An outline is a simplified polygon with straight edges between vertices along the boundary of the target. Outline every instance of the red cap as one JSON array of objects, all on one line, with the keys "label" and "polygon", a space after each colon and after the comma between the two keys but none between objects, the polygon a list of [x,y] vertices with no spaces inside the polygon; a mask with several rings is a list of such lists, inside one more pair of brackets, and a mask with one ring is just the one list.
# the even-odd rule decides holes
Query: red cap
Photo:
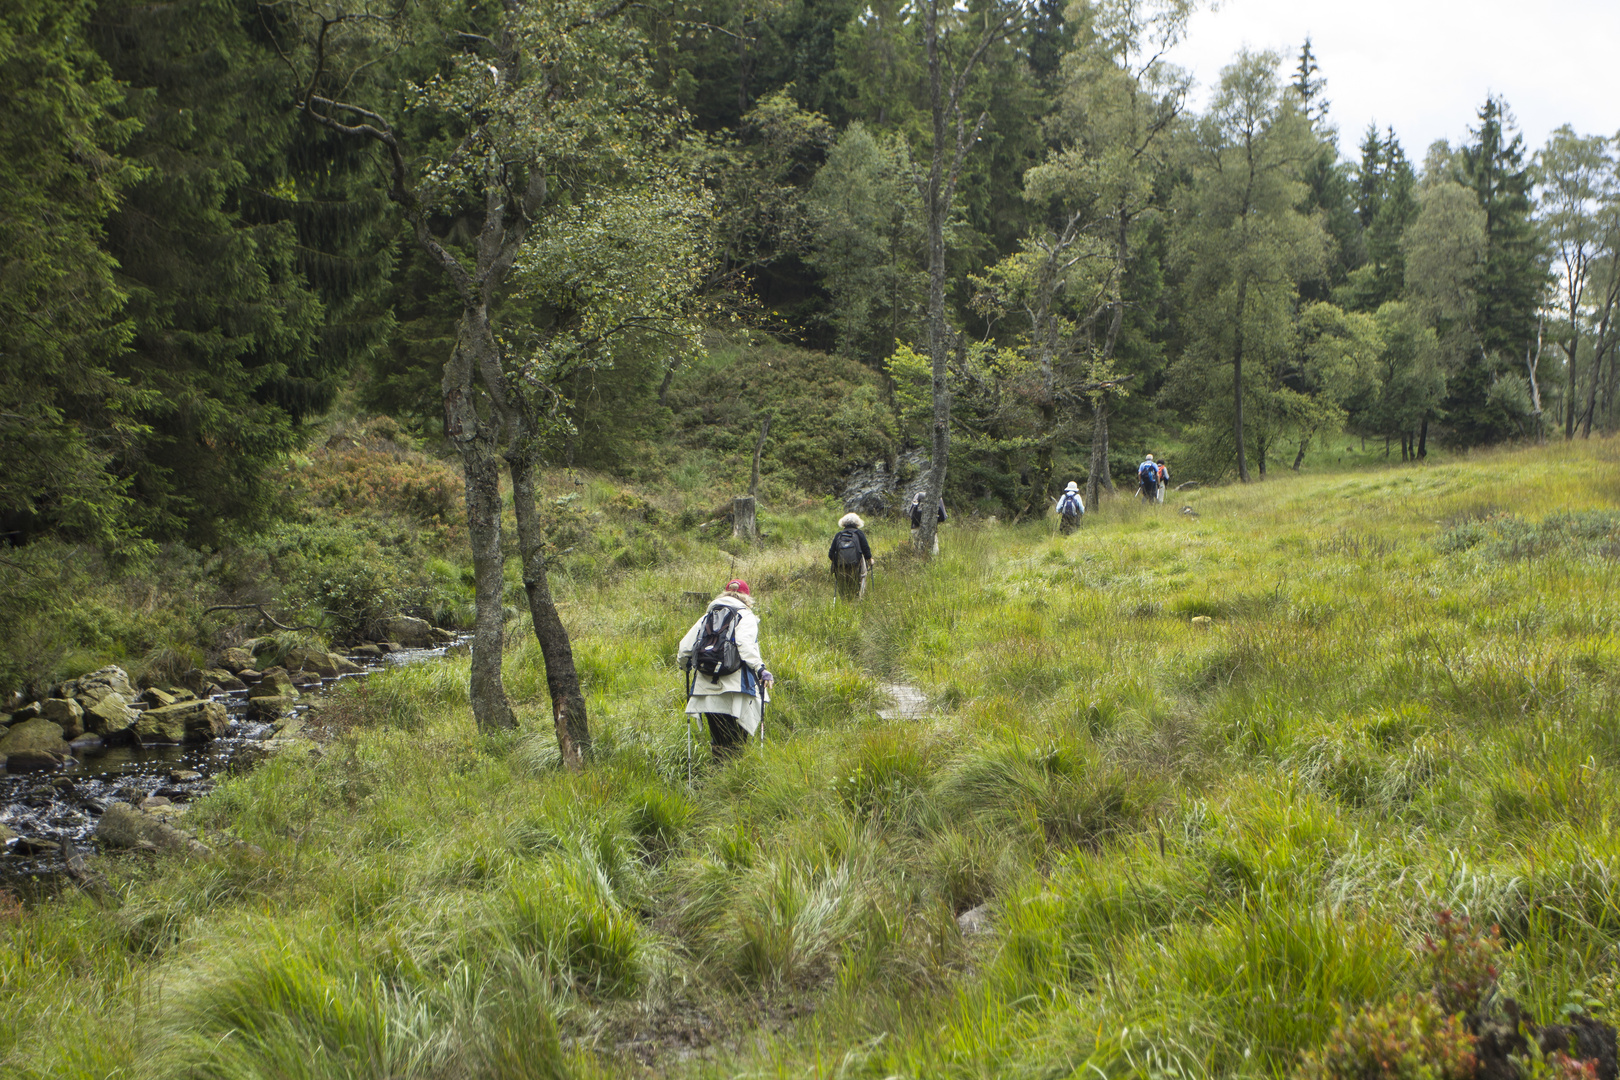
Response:
[{"label": "red cap", "polygon": [[750,595],[750,589],[746,581],[735,579],[728,582],[725,587],[725,591],[736,592],[745,595]]}]

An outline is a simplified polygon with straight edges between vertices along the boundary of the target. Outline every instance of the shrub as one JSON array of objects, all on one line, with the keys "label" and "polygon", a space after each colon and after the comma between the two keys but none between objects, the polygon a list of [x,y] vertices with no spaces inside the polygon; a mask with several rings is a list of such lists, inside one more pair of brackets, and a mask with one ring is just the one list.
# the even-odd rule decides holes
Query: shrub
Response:
[{"label": "shrub", "polygon": [[1298,1074],[1301,1080],[1472,1080],[1475,1070],[1475,1040],[1458,1016],[1447,1014],[1430,996],[1401,996],[1386,1004],[1363,1010],[1341,1021],[1321,1047],[1305,1056]]},{"label": "shrub", "polygon": [[1497,958],[1501,948],[1499,930],[1494,926],[1483,934],[1476,931],[1467,916],[1443,910],[1436,916],[1436,931],[1424,939],[1423,950],[1429,959],[1436,997],[1440,1007],[1448,1014],[1461,1014],[1468,1017],[1480,1017],[1494,990],[1499,973]]}]

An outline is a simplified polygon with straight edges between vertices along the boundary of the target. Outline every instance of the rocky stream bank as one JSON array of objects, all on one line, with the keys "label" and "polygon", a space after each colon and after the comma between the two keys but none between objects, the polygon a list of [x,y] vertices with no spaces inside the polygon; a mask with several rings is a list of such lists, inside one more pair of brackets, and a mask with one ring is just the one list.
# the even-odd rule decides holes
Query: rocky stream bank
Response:
[{"label": "rocky stream bank", "polygon": [[362,643],[340,654],[303,646],[278,654],[273,639],[256,639],[222,651],[214,667],[190,670],[167,686],[135,686],[124,669],[110,665],[53,688],[49,694],[0,717],[0,888],[30,896],[83,873],[82,856],[97,846],[154,850],[199,843],[170,824],[183,816],[185,804],[211,791],[219,775],[246,768],[302,738],[306,722],[340,680],[364,677],[370,670],[440,656],[459,642],[457,636],[414,618],[400,617],[385,625],[392,640]]}]

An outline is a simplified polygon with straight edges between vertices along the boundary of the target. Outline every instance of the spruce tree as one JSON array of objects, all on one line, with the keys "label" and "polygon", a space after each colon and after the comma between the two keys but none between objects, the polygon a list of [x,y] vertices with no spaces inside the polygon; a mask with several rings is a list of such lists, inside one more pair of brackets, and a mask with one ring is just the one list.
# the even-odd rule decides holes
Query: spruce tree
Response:
[{"label": "spruce tree", "polygon": [[1302,110],[1313,126],[1320,127],[1326,125],[1330,104],[1324,95],[1326,82],[1319,74],[1319,66],[1314,55],[1311,40],[1307,35],[1302,46],[1291,86],[1300,98]]},{"label": "spruce tree", "polygon": [[1404,289],[1405,262],[1401,242],[1405,230],[1418,212],[1415,196],[1416,176],[1392,128],[1383,137],[1370,128],[1361,146],[1362,162],[1355,179],[1357,219],[1364,224],[1362,239],[1366,262],[1351,273],[1348,283],[1334,294],[1341,304],[1351,310],[1374,312],[1383,304],[1400,298]]},{"label": "spruce tree", "polygon": [[1328,102],[1323,95],[1325,87],[1308,37],[1302,47],[1291,88],[1318,144],[1314,153],[1300,167],[1300,178],[1309,189],[1303,211],[1318,215],[1333,242],[1326,273],[1317,279],[1301,282],[1301,300],[1307,302],[1328,300],[1333,286],[1343,283],[1352,272],[1365,261],[1364,227],[1358,216],[1359,203],[1348,165],[1340,160],[1336,130],[1328,121]]},{"label": "spruce tree", "polygon": [[135,335],[118,371],[149,397],[141,416],[151,431],[119,457],[149,534],[215,544],[231,529],[265,520],[271,508],[267,467],[296,445],[298,422],[328,406],[338,381],[388,320],[358,298],[381,283],[366,223],[373,211],[346,198],[345,184],[362,160],[335,138],[300,129],[269,35],[269,15],[244,0],[181,0],[160,6],[104,0],[93,25],[92,44],[125,89],[122,111],[141,124],[127,151],[146,171],[108,221],[108,249],[119,265]]},{"label": "spruce tree", "polygon": [[0,543],[17,544],[47,531],[109,543],[129,534],[127,486],[110,468],[120,449],[143,436],[133,416],[142,395],[113,369],[130,333],[113,261],[102,248],[104,219],[141,173],[122,151],[137,125],[114,115],[121,95],[105,64],[84,43],[93,4],[88,0],[16,0],[0,11],[0,123],[0,247],[5,256],[0,271]]},{"label": "spruce tree", "polygon": [[1486,242],[1485,263],[1475,286],[1475,348],[1451,380],[1446,408],[1455,440],[1466,445],[1495,441],[1521,433],[1531,407],[1523,378],[1515,374],[1536,337],[1537,312],[1547,285],[1547,263],[1531,217],[1532,174],[1524,161],[1523,140],[1503,98],[1492,96],[1480,108],[1473,142],[1461,149],[1455,171],[1455,180],[1471,190],[1485,215]]}]

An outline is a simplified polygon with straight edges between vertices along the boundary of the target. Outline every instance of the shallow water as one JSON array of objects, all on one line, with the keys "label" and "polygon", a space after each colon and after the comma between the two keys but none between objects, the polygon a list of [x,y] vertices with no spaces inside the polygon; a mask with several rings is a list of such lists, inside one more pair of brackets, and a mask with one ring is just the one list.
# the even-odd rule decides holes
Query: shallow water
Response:
[{"label": "shallow water", "polygon": [[[0,823],[18,835],[0,853],[0,887],[28,898],[59,888],[65,871],[64,842],[84,853],[90,851],[98,818],[111,801],[136,802],[157,794],[181,805],[211,792],[218,776],[258,763],[264,756],[250,749],[273,735],[272,725],[247,719],[247,690],[215,695],[231,715],[225,735],[204,744],[102,747],[75,747],[71,759],[58,771],[10,773],[0,766]],[[376,660],[351,658],[368,669],[361,674],[341,676],[304,687],[295,714],[307,713],[310,702],[326,697],[342,680],[363,678],[372,670],[438,658],[465,644],[460,641],[446,647],[400,650]],[[175,775],[195,772],[196,779]]]}]

